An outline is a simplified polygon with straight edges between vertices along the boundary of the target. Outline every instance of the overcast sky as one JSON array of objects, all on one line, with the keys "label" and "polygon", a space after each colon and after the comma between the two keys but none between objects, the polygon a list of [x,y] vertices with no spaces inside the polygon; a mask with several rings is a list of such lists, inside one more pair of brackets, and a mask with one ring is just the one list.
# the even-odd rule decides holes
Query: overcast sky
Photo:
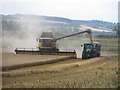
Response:
[{"label": "overcast sky", "polygon": [[80,20],[100,20],[112,22],[118,22],[118,1],[120,0],[1,0],[0,2],[0,6],[2,6],[0,11],[2,10],[1,14],[26,14],[39,15],[52,16],[63,17],[71,19]]}]

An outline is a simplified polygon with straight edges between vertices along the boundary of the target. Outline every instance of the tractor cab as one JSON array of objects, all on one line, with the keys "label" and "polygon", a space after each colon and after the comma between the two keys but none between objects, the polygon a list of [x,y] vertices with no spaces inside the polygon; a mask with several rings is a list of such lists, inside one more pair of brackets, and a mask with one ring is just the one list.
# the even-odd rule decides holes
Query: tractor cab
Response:
[{"label": "tractor cab", "polygon": [[82,46],[84,46],[83,49],[82,58],[84,59],[88,58],[99,57],[100,55],[101,45],[97,43],[86,43]]}]

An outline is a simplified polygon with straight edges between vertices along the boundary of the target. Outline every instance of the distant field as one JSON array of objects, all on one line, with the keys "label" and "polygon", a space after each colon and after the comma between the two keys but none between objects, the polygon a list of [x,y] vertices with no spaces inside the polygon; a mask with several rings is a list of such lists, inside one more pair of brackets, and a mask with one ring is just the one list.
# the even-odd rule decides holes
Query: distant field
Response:
[{"label": "distant field", "polygon": [[[101,38],[93,37],[93,42],[99,42],[97,43],[101,44],[101,52],[112,52],[110,53],[114,52],[112,53],[118,53],[118,39],[116,38]],[[85,38],[81,39],[75,40],[77,39],[73,40],[62,40],[58,41],[59,48],[75,49],[79,49],[81,44],[83,44],[81,42],[85,43],[83,42],[89,42],[89,39],[83,39]]]},{"label": "distant field", "polygon": [[116,38],[96,38],[95,41],[99,42],[101,45],[101,49],[103,52],[107,51],[112,52],[116,52],[117,54],[118,50],[118,39]]}]

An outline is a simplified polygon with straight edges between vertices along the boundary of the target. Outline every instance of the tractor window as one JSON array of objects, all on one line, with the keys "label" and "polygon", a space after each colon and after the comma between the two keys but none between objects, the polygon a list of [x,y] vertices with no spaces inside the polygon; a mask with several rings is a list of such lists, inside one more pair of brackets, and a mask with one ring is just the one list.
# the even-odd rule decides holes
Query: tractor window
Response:
[{"label": "tractor window", "polygon": [[94,47],[90,44],[86,44],[85,47],[85,51],[87,52],[91,52],[93,48]]},{"label": "tractor window", "polygon": [[86,49],[92,49],[94,47],[91,45],[86,45]]}]

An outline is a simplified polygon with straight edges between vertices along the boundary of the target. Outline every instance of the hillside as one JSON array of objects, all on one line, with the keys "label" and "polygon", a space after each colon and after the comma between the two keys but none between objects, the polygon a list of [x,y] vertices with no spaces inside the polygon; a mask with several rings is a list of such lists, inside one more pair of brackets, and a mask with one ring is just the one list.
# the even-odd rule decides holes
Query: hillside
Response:
[{"label": "hillside", "polygon": [[[17,37],[22,37],[24,38],[25,36],[21,34],[25,31],[28,33],[30,31],[38,33],[37,34],[42,32],[40,31],[52,31],[55,37],[56,37],[59,36],[57,37],[63,36],[67,34],[67,35],[73,33],[78,32],[82,30],[83,26],[87,28],[91,28],[93,31],[93,35],[98,34],[113,34],[112,30],[115,25],[116,24],[114,24],[110,22],[103,21],[97,20],[87,20],[89,21],[81,20],[73,20],[65,18],[59,17],[42,16],[38,15],[26,15],[18,14],[14,15],[0,15],[2,18],[2,23],[3,37],[7,32],[7,36],[11,35],[12,34],[16,34]],[[94,27],[94,31],[93,29]]]},{"label": "hillside", "polygon": [[[83,20],[73,20],[65,18],[59,17],[54,17],[46,16],[32,15],[27,15],[18,14],[14,15],[1,15],[0,16],[2,16],[2,20],[24,20],[28,19],[26,20],[30,19],[28,20],[33,19],[38,20],[42,21],[42,22],[43,25],[47,25],[48,22],[49,23],[51,23],[47,26],[56,26],[54,27],[59,26],[59,27],[66,26],[76,26],[85,25],[96,28],[101,29],[105,29],[109,30],[113,29],[114,24],[110,22],[103,21],[97,20],[87,20],[89,21]],[[43,24],[43,23],[47,23],[46,24]]]}]

